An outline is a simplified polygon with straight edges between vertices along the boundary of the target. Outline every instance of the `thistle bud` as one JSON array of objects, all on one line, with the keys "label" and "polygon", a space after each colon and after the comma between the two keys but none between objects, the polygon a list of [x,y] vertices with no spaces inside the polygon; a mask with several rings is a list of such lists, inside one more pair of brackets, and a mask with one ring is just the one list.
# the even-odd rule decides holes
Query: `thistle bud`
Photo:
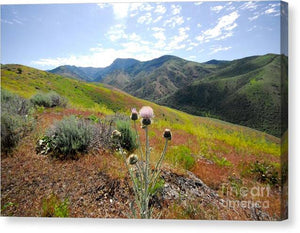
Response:
[{"label": "thistle bud", "polygon": [[165,129],[163,136],[165,138],[169,140],[171,140],[172,136],[170,129]]},{"label": "thistle bud", "polygon": [[128,159],[129,164],[132,165],[136,164],[138,160],[138,158],[136,154],[131,154]]},{"label": "thistle bud", "polygon": [[143,118],[142,121],[142,125],[145,126],[152,124],[151,123],[151,119],[149,118]]},{"label": "thistle bud", "polygon": [[117,139],[121,138],[121,132],[117,131],[119,130],[114,130],[112,133],[111,138],[113,139]]},{"label": "thistle bud", "polygon": [[131,113],[131,117],[130,115],[131,120],[135,121],[136,120],[138,119],[138,113],[135,108],[132,108]]}]

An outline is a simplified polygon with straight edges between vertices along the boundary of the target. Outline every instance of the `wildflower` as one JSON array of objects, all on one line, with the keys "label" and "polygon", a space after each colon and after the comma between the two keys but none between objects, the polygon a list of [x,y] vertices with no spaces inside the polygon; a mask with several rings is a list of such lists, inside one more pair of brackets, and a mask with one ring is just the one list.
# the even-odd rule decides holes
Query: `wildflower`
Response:
[{"label": "wildflower", "polygon": [[153,110],[152,108],[148,106],[145,106],[141,108],[139,112],[141,117],[143,118],[142,121],[142,125],[146,126],[151,124],[151,120],[154,116]]},{"label": "wildflower", "polygon": [[117,139],[121,138],[121,132],[117,131],[119,130],[114,130],[112,133],[111,138],[113,139]]},{"label": "wildflower", "polygon": [[137,163],[138,159],[138,158],[136,154],[131,154],[128,159],[129,163],[129,164],[133,165]]},{"label": "wildflower", "polygon": [[169,140],[171,140],[172,136],[170,129],[165,129],[163,136],[165,138]]},{"label": "wildflower", "polygon": [[131,117],[130,115],[131,120],[135,121],[136,120],[138,119],[138,111],[137,113],[136,108],[132,108],[131,113]]},{"label": "wildflower", "polygon": [[150,119],[154,117],[153,109],[151,107],[147,106],[143,106],[140,110],[139,112],[141,117],[145,119]]}]

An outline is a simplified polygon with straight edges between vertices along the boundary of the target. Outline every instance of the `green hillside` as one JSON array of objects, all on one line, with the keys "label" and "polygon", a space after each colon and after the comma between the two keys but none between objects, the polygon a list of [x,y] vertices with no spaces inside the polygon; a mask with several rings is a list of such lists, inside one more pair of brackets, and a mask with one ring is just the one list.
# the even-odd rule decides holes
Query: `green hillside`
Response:
[{"label": "green hillside", "polygon": [[278,136],[281,136],[287,128],[287,115],[283,114],[287,109],[287,90],[288,86],[287,79],[287,57],[271,54],[263,56],[246,58],[234,61],[228,64],[218,71],[206,77],[180,89],[173,94],[157,102],[187,112],[197,115],[210,116],[241,125],[243,125]]}]

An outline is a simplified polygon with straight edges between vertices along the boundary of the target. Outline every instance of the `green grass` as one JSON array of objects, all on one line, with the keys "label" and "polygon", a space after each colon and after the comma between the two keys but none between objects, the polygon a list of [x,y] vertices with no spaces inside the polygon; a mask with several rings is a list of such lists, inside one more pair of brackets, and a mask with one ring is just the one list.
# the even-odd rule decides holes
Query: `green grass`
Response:
[{"label": "green grass", "polygon": [[171,164],[173,164],[174,167],[181,167],[187,170],[190,170],[195,164],[195,158],[192,156],[190,148],[184,145],[180,145],[178,146],[174,146],[170,148],[166,154],[166,160],[169,160]]}]

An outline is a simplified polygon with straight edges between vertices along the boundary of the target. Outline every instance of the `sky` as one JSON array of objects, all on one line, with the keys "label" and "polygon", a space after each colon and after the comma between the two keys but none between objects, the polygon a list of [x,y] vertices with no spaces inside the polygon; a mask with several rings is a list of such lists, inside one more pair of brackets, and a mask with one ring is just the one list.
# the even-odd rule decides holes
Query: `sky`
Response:
[{"label": "sky", "polygon": [[[283,22],[287,19],[287,9],[277,1],[245,2],[227,1],[223,2],[167,2],[139,3],[52,4],[1,5],[1,64],[21,64],[44,70],[54,68],[61,65],[73,65],[85,67],[104,67],[109,65],[117,58],[133,58],[143,61],[150,60],[165,55],[175,55],[190,61],[203,62],[213,59],[224,60],[231,60],[254,55],[261,55],[269,53],[287,53],[287,47],[280,48],[280,19],[282,14]],[[287,41],[287,38],[283,37],[283,41]]]}]

